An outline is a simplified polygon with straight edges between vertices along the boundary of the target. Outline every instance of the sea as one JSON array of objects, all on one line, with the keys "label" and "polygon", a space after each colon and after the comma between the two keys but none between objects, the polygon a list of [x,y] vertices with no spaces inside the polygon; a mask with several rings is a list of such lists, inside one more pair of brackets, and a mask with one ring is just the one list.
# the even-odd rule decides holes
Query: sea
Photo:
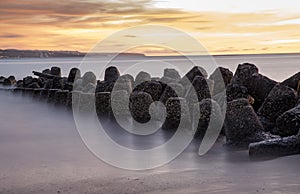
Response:
[{"label": "sea", "polygon": [[[183,153],[167,164],[153,169],[139,171],[125,170],[111,165],[105,161],[98,158],[90,151],[81,138],[76,126],[72,112],[63,108],[56,107],[43,101],[38,101],[28,96],[18,96],[8,91],[0,91],[0,193],[138,193],[298,193],[300,189],[300,155],[254,161],[249,158],[247,150],[229,150],[223,146],[222,140],[218,140],[211,150],[201,157],[197,153],[200,142],[192,142]],[[228,68],[234,72],[238,65],[247,62],[256,64],[262,74],[279,82],[300,71],[300,54],[282,54],[280,55],[252,55],[216,56],[212,59],[215,63],[208,72],[212,72],[216,65]],[[107,58],[93,58],[88,60],[88,66],[82,66],[84,63],[82,58],[39,58],[29,59],[0,59],[0,76],[14,75],[18,80],[28,75],[32,75],[32,71],[41,71],[55,65],[61,67],[63,76],[67,76],[71,67],[84,67],[82,73],[95,69],[102,71],[107,64]],[[179,69],[184,65],[186,71],[190,66],[185,59],[178,57],[143,57],[145,58],[121,59],[114,60],[112,65],[117,66],[122,74],[130,71],[127,69],[150,70],[156,69],[157,76],[163,75],[163,67],[172,65]],[[132,138],[126,137],[119,134],[115,134],[119,141],[123,141],[124,145],[140,146],[162,144],[165,139],[161,137],[153,138],[149,141],[136,141]],[[191,57],[196,64],[201,66],[201,60],[196,57]],[[111,123],[112,133],[115,127]],[[98,72],[100,79],[103,72]],[[119,159],[122,162],[121,155]]]},{"label": "sea", "polygon": [[254,63],[259,69],[260,73],[269,77],[270,78],[280,82],[299,71],[300,67],[300,54],[264,54],[260,55],[232,55],[201,57],[196,56],[180,57],[136,57],[132,58],[128,57],[115,58],[109,57],[65,58],[33,58],[11,59],[0,59],[0,75],[5,76],[14,75],[17,79],[21,79],[26,76],[32,75],[32,71],[40,71],[55,66],[61,67],[63,76],[67,76],[69,71],[72,67],[80,67],[83,73],[87,71],[93,71],[100,79],[104,77],[102,71],[104,67],[113,66],[117,66],[121,73],[131,72],[135,74],[139,71],[150,71],[151,74],[154,68],[155,70],[151,76],[162,76],[164,67],[179,69],[179,71],[182,75],[188,71],[193,65],[198,65],[204,67],[210,74],[218,66],[228,68],[234,72],[239,64],[244,63]]}]

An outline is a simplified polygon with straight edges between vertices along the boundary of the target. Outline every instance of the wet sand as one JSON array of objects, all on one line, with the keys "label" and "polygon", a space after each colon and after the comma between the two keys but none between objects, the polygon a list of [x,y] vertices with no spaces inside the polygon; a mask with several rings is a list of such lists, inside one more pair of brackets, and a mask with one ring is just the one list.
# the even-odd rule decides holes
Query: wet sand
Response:
[{"label": "wet sand", "polygon": [[0,91],[0,182],[0,193],[299,193],[300,187],[300,155],[279,158],[271,160],[257,161],[250,161],[247,151],[234,151],[225,149],[222,145],[222,140],[218,141],[212,150],[204,156],[198,156],[196,151],[199,145],[194,141],[178,158],[166,165],[152,170],[144,171],[132,171],[122,170],[111,166],[98,159],[86,148],[77,131],[71,113],[42,102],[34,102],[29,98],[19,97]]}]

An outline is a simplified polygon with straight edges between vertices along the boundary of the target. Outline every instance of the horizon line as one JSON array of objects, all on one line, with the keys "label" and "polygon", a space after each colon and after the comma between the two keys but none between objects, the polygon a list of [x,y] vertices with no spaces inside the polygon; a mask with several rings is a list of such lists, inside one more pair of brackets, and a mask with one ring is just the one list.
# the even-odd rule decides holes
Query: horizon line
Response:
[{"label": "horizon line", "polygon": [[[296,52],[284,52],[264,53],[239,53],[225,54],[227,53],[221,54],[202,54],[204,55],[198,54],[178,55],[173,55],[169,53],[167,53],[164,56],[162,52],[161,54],[163,55],[155,55],[153,52],[154,55],[150,55],[146,53],[138,52],[128,52],[118,53],[121,54],[142,55],[143,55],[146,57],[173,57],[192,56],[232,56],[251,55],[275,55],[294,54],[300,54],[300,51]],[[0,48],[0,51],[10,50],[21,51],[34,51],[39,52],[37,51],[44,52],[70,52],[84,54],[84,55],[89,54],[115,54],[117,53],[109,52],[89,52],[74,50],[57,50],[37,49],[26,49],[8,48]]]}]

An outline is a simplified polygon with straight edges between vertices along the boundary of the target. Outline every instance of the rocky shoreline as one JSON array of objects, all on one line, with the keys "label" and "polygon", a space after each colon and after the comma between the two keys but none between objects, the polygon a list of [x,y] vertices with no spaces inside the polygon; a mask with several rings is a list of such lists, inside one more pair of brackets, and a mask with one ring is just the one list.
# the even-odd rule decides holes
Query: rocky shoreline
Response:
[{"label": "rocky shoreline", "polygon": [[[238,65],[235,73],[223,67],[218,68],[209,77],[204,68],[195,66],[182,78],[175,69],[165,69],[163,78],[152,77],[148,72],[140,72],[135,78],[129,74],[121,75],[118,69],[112,66],[107,68],[105,72],[104,80],[98,80],[94,72],[86,72],[83,76],[78,68],[71,68],[68,77],[62,77],[60,67],[54,67],[38,72],[33,71],[34,76],[29,76],[17,81],[14,76],[0,77],[0,84],[14,93],[32,96],[36,99],[43,99],[50,103],[75,109],[82,113],[87,113],[95,109],[99,118],[104,118],[114,120],[118,117],[131,118],[140,123],[146,123],[152,119],[162,122],[162,130],[176,130],[181,123],[188,128],[195,128],[195,138],[203,138],[208,129],[209,124],[211,120],[223,123],[221,135],[226,136],[226,145],[235,148],[248,149],[250,158],[265,157],[275,157],[300,153],[300,72],[279,83],[259,73],[258,68],[253,64],[246,63]],[[160,105],[164,105],[165,109],[159,109]],[[158,102],[155,107],[151,106]]]}]

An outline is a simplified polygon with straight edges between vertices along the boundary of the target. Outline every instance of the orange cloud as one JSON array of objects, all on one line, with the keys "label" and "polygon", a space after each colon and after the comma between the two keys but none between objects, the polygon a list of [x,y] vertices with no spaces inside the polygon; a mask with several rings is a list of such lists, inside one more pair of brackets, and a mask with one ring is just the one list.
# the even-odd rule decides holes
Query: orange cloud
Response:
[{"label": "orange cloud", "polygon": [[[88,0],[84,1],[80,0],[57,1],[39,0],[26,1],[24,0],[0,1],[0,48],[38,49],[59,50],[72,50],[87,51],[100,40],[119,30],[141,24],[155,24],[166,25],[180,29],[188,33],[200,41],[212,54],[255,53],[296,52],[300,51],[299,41],[300,37],[298,20],[300,15],[285,15],[275,12],[261,13],[232,13],[210,12],[193,12],[174,9],[162,8],[158,8],[153,5],[151,0],[118,0],[120,1]],[[167,50],[159,50],[147,47],[138,51],[150,54],[161,54],[164,53],[169,54]],[[136,38],[129,34],[126,38]],[[110,46],[118,46],[117,41]]]}]

